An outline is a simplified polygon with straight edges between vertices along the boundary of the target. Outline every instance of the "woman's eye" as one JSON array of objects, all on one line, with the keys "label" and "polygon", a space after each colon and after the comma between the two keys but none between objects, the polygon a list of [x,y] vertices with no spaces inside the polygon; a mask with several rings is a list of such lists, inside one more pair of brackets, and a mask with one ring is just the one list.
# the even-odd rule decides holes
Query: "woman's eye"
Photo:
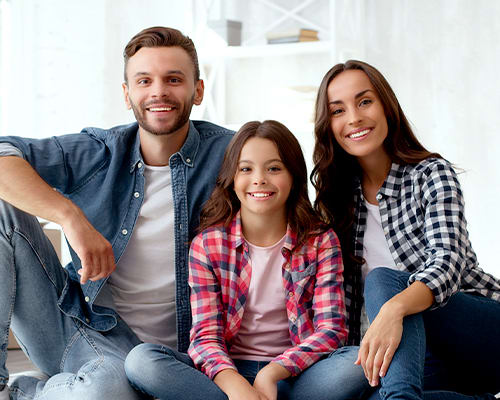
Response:
[{"label": "woman's eye", "polygon": [[344,110],[340,109],[336,109],[331,111],[331,115],[334,116],[341,114],[341,112]]},{"label": "woman's eye", "polygon": [[360,102],[360,106],[367,105],[371,104],[372,102],[372,100],[370,99],[364,99]]}]

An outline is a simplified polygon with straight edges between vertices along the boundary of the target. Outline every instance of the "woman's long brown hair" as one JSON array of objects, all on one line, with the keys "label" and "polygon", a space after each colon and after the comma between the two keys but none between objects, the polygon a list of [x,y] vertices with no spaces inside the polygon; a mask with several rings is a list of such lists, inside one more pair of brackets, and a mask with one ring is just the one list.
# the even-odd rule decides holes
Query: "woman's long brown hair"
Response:
[{"label": "woman's long brown hair", "polygon": [[310,235],[327,229],[326,225],[321,220],[311,205],[308,195],[307,167],[299,143],[293,134],[289,131],[287,127],[276,121],[268,120],[263,122],[254,121],[244,124],[228,145],[214,191],[202,209],[200,219],[200,232],[213,225],[222,224],[228,227],[240,208],[240,203],[233,189],[234,180],[241,151],[245,143],[252,137],[256,137],[271,140],[276,146],[281,160],[293,179],[292,187],[286,203],[287,211],[287,222],[297,235],[297,243],[295,248],[300,248]]},{"label": "woman's long brown hair", "polygon": [[[345,63],[337,64],[328,71],[321,82],[316,100],[315,117],[315,145],[313,155],[314,168],[311,174],[311,180],[316,190],[316,198],[314,206],[326,223],[333,227],[339,237],[345,261],[350,260],[358,263],[362,261],[354,256],[352,229],[354,221],[354,195],[361,170],[356,158],[350,155],[341,148],[335,139],[331,127],[331,117],[327,90],[331,81],[342,72],[349,70],[361,70],[366,74],[377,93],[383,106],[388,126],[388,135],[384,142],[385,149],[391,160],[401,165],[416,164],[429,157],[436,157],[441,158],[440,154],[430,152],[423,147],[414,134],[406,117],[390,85],[379,71],[369,64],[354,60],[350,60]],[[346,262],[346,271],[348,267]]]}]

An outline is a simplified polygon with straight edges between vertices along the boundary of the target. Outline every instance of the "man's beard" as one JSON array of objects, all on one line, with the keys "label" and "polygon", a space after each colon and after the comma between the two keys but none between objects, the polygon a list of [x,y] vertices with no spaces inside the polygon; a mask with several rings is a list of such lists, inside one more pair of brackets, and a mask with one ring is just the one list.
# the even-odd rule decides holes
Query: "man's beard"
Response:
[{"label": "man's beard", "polygon": [[171,126],[164,129],[157,129],[152,126],[146,121],[145,113],[149,112],[145,109],[152,106],[155,104],[164,104],[166,101],[156,102],[149,102],[142,106],[138,107],[130,100],[130,104],[136,119],[140,127],[151,134],[159,136],[164,135],[168,135],[176,132],[184,126],[189,120],[190,115],[194,100],[194,93],[189,102],[185,102],[185,107],[181,109],[181,105],[179,102],[175,102],[168,100],[167,103],[174,105],[176,110],[181,110],[181,112],[173,122]]}]

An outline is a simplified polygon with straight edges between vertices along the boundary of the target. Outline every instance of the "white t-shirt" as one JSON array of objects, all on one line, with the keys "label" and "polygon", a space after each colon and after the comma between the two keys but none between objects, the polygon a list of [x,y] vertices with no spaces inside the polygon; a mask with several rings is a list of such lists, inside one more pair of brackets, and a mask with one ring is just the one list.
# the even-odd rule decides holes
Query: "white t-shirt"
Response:
[{"label": "white t-shirt", "polygon": [[145,190],[143,202],[131,237],[117,267],[108,280],[117,312],[142,341],[161,344],[177,349],[176,308],[174,220],[174,207],[170,167],[166,166],[158,167],[144,166]]},{"label": "white t-shirt", "polygon": [[261,247],[248,243],[251,266],[251,277],[247,299],[244,308],[244,312],[239,330],[230,349],[230,358],[259,361],[270,361],[292,346],[289,331],[289,326],[286,305],[287,301],[283,284],[282,269],[285,260],[281,252],[286,236],[270,247]]},{"label": "white t-shirt", "polygon": [[363,282],[370,271],[378,267],[386,267],[396,269],[396,265],[390,251],[388,243],[383,230],[379,208],[378,206],[365,201],[365,204],[368,210],[366,225],[363,241],[363,257],[366,261],[362,267],[362,276]]},{"label": "white t-shirt", "polygon": [[[391,254],[388,243],[385,236],[381,221],[379,206],[364,201],[368,211],[367,216],[366,227],[363,240],[363,257],[366,261],[362,266],[362,278],[363,282],[370,271],[379,267],[385,267],[397,269],[396,265]],[[364,336],[369,325],[368,318],[366,314],[365,306],[364,304],[361,313],[361,336]]]}]

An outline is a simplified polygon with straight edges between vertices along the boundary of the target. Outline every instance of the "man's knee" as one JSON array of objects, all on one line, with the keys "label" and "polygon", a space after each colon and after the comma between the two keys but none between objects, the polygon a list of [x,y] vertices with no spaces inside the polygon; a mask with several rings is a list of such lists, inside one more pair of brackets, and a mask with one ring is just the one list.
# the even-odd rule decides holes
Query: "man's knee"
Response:
[{"label": "man's knee", "polygon": [[160,345],[146,343],[142,343],[133,348],[128,354],[126,358],[124,367],[125,369],[126,375],[131,382],[141,381],[141,377],[145,376],[156,371],[156,362],[159,358],[163,359],[173,355],[173,351]]}]

